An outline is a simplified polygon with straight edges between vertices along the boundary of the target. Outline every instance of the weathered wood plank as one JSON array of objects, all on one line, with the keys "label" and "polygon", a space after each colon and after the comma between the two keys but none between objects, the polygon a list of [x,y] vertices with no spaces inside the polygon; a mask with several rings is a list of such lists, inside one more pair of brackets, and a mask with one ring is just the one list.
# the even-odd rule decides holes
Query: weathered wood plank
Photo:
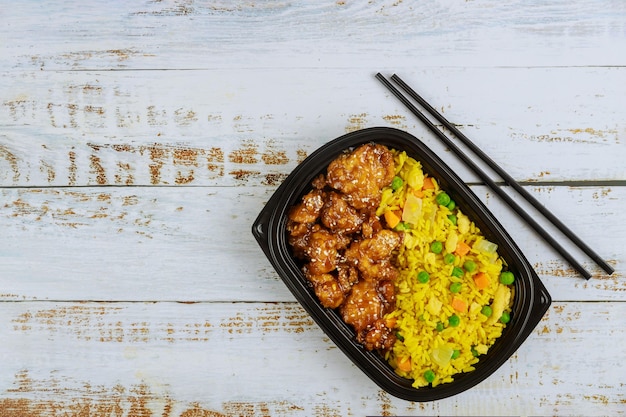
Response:
[{"label": "weathered wood plank", "polygon": [[[0,189],[0,285],[2,297],[7,300],[36,299],[62,300],[145,301],[156,300],[197,301],[282,301],[293,300],[254,240],[250,230],[252,223],[272,192],[272,188],[218,187],[71,187],[67,188]],[[483,187],[474,186],[474,190],[504,225],[526,255],[557,300],[624,300],[626,290],[623,272],[626,255],[622,237],[626,235],[626,225],[622,220],[622,202],[626,197],[626,187],[529,187],[529,191],[558,216],[576,233],[614,266],[617,272],[608,277],[582,253],[578,259],[595,275],[591,281],[585,281],[511,211]]]},{"label": "weathered wood plank", "polygon": [[[244,71],[165,71],[0,73],[0,186],[127,185],[277,185],[309,152],[343,133],[370,126],[390,126],[410,131],[426,142],[469,181],[477,180],[375,79],[371,71],[321,70],[270,70]],[[624,166],[626,125],[620,116],[626,89],[626,68],[547,68],[529,69],[509,68],[415,69],[401,75],[417,88],[518,181],[567,181],[626,180]]]},{"label": "weathered wood plank", "polygon": [[[127,188],[2,190],[6,203],[4,207],[9,227],[2,232],[2,268],[3,291],[50,299],[66,299],[76,289],[87,299],[110,300],[119,298],[132,300],[161,299],[185,300],[212,299],[231,300],[238,291],[246,299],[273,299],[274,289],[281,288],[257,247],[253,246],[250,230],[255,210],[259,211],[267,194],[262,189],[258,195],[245,190],[189,188]],[[278,290],[279,299],[286,294]],[[262,295],[269,287],[270,293]]]},{"label": "weathered wood plank", "polygon": [[3,25],[0,32],[4,50],[0,62],[0,69],[100,69],[159,68],[177,69],[200,68],[326,68],[331,67],[364,68],[382,65],[411,68],[418,63],[430,66],[523,66],[624,65],[626,10],[622,1],[609,0],[599,1],[589,0],[572,3],[533,1],[498,2],[482,0],[468,2],[433,0],[416,5],[409,1],[381,0],[359,3],[340,1],[248,2],[168,0],[158,1],[96,3],[89,8],[76,1],[21,2],[2,9]]},{"label": "weathered wood plank", "polygon": [[[461,407],[464,415],[623,415],[626,398],[623,393],[625,345],[614,342],[626,338],[624,326],[615,326],[615,318],[626,314],[626,303],[556,303],[527,341],[505,365],[483,383],[460,395],[436,402],[417,404],[396,399],[383,392],[354,366],[324,335],[297,304],[215,303],[186,304],[174,303],[71,303],[25,302],[21,303],[0,303],[0,317],[3,340],[0,349],[4,362],[0,380],[0,410],[5,417],[75,417],[87,415],[126,417],[155,416],[173,417],[204,416],[336,416],[441,414],[454,415]],[[614,346],[610,356],[599,346]]]},{"label": "weathered wood plank", "polygon": [[[14,2],[0,6],[0,342],[0,417],[157,417],[431,415],[624,415],[625,331],[619,320],[626,314],[624,269],[626,228],[620,206],[626,195],[623,99],[626,95],[626,2],[613,0],[567,2],[474,0],[413,2],[392,0],[360,2],[299,0],[294,2],[163,0],[90,2],[49,0]],[[618,270],[610,278],[574,249],[595,277],[586,282],[482,186],[472,186],[518,242],[556,301],[527,342],[498,372],[470,392],[442,401],[415,405],[384,394],[343,356],[293,299],[251,237],[250,224],[277,185],[312,150],[340,134],[373,125],[399,127],[420,136],[468,181],[477,182],[373,77],[375,71],[398,72],[496,160],[533,193]]]}]

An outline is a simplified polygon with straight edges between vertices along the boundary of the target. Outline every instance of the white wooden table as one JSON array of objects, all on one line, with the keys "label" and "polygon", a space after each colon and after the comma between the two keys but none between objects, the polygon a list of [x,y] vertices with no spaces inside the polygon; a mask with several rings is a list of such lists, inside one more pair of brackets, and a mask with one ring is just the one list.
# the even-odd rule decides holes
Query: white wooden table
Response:
[{"label": "white wooden table", "polygon": [[[0,13],[0,417],[156,417],[438,415],[601,416],[626,414],[626,226],[623,203],[626,196],[626,4],[623,0],[549,1],[444,0],[300,1],[158,0],[81,2],[73,0],[1,1]],[[249,233],[253,219],[278,185],[309,152],[343,133],[368,126],[394,126],[418,135],[467,181],[514,237],[553,296],[553,305],[535,331],[510,360],[485,382],[459,395],[435,402],[415,403],[397,399],[379,389],[335,347],[291,296]],[[617,269],[610,277],[576,248],[562,240],[594,275],[586,282],[453,156],[373,76],[397,72]]]}]

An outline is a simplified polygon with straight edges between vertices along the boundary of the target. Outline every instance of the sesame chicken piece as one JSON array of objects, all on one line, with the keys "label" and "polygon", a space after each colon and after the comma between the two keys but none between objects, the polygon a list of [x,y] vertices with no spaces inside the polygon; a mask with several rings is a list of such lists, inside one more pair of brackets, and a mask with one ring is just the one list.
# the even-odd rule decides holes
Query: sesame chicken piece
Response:
[{"label": "sesame chicken piece", "polygon": [[351,205],[357,209],[374,208],[379,205],[381,197],[381,189],[391,183],[395,174],[393,155],[386,146],[374,144],[365,144],[350,152],[339,156],[329,164],[326,177],[329,186],[344,193]]}]

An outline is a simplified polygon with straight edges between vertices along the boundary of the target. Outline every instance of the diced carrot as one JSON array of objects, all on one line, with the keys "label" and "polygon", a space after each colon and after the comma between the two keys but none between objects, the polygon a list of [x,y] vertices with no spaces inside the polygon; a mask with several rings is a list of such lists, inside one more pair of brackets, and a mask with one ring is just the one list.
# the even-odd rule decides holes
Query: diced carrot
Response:
[{"label": "diced carrot", "polygon": [[470,250],[471,249],[469,245],[462,241],[459,241],[457,244],[455,251],[455,253],[459,256],[465,256]]},{"label": "diced carrot", "polygon": [[454,310],[458,311],[459,312],[466,312],[468,307],[468,306],[467,302],[462,299],[455,297],[454,297],[451,304]]},{"label": "diced carrot", "polygon": [[424,196],[424,194],[422,190],[414,189],[413,191],[413,195],[419,198],[423,198]]},{"label": "diced carrot", "polygon": [[401,214],[402,213],[389,210],[384,213],[384,217],[386,222],[389,227],[390,228],[394,228],[400,223],[401,219]]},{"label": "diced carrot", "polygon": [[412,366],[410,357],[406,357],[399,360],[397,364],[399,370],[406,372],[408,372],[411,370]]},{"label": "diced carrot", "polygon": [[425,190],[430,189],[434,189],[434,183],[431,177],[425,177],[423,182],[423,186],[422,189]]},{"label": "diced carrot", "polygon": [[473,279],[478,289],[483,289],[488,287],[490,282],[489,276],[485,273],[483,272],[479,272],[473,276]]}]

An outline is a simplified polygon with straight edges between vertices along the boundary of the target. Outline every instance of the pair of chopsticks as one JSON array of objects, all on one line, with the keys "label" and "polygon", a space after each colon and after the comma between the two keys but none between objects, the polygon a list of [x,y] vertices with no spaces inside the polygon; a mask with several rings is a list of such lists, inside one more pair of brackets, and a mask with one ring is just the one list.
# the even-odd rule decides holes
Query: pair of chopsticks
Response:
[{"label": "pair of chopsticks", "polygon": [[[486,164],[503,179],[505,184],[510,185],[547,219],[551,222],[565,235],[610,275],[614,272],[614,269],[538,201],[468,138],[446,119],[398,76],[394,74],[390,78],[414,100],[422,106],[426,111],[459,139]],[[535,219],[526,212],[482,170],[408,99],[389,81],[381,73],[377,73],[375,77],[414,114],[451,150],[495,192],[548,243],[562,256],[587,280],[592,276],[578,261],[557,242],[555,238],[538,224]]]}]

